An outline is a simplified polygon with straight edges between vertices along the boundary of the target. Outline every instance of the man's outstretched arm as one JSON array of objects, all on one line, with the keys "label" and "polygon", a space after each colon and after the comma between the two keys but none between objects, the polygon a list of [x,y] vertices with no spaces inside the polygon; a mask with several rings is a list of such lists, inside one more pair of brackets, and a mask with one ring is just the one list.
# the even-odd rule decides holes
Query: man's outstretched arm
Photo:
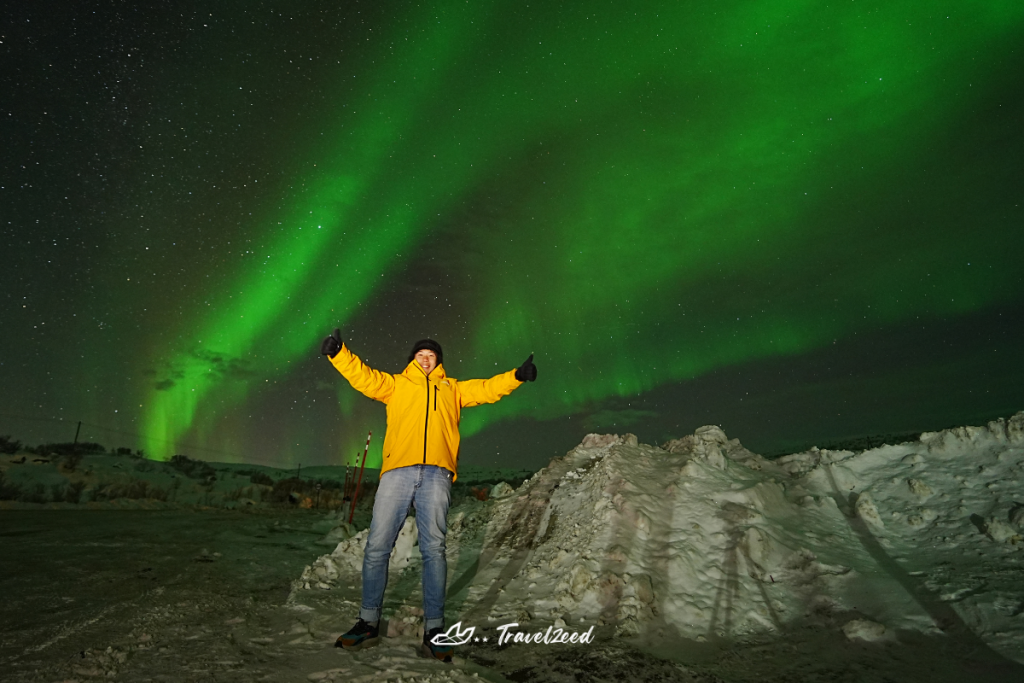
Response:
[{"label": "man's outstretched arm", "polygon": [[486,380],[477,379],[459,382],[460,402],[462,407],[470,407],[483,404],[496,402],[513,391],[527,381],[535,381],[537,376],[537,370],[533,362],[533,354],[519,368],[495,376]]},{"label": "man's outstretched arm", "polygon": [[347,379],[354,389],[372,399],[387,403],[394,392],[395,380],[391,374],[378,371],[364,364],[361,359],[350,351],[340,339],[340,331],[336,328],[334,333],[323,341],[321,351],[322,355],[327,355],[333,366]]}]

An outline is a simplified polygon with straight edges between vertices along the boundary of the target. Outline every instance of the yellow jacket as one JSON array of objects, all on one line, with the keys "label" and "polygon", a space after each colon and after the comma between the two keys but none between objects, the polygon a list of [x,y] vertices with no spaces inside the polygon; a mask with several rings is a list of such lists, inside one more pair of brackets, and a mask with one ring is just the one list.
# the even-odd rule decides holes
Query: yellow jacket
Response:
[{"label": "yellow jacket", "polygon": [[349,382],[353,388],[370,398],[387,405],[387,429],[384,442],[381,474],[391,469],[419,464],[440,466],[451,471],[456,479],[460,437],[458,428],[462,408],[496,402],[523,384],[516,379],[514,369],[485,380],[478,379],[462,381],[447,377],[442,366],[438,364],[428,378],[418,363],[412,360],[401,374],[394,375],[371,369],[343,344],[341,351],[331,359],[332,364]]}]

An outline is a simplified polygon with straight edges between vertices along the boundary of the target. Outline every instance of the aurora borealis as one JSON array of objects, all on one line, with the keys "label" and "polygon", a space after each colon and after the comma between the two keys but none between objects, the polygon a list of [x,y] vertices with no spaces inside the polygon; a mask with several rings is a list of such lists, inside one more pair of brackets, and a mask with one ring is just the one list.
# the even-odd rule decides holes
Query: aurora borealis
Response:
[{"label": "aurora borealis", "polygon": [[0,300],[0,431],[28,441],[70,440],[77,419],[91,425],[89,440],[144,448],[148,454],[283,464],[329,464],[356,453],[372,427],[379,461],[384,408],[354,393],[318,353],[320,339],[337,325],[352,349],[377,369],[398,372],[414,340],[431,336],[444,345],[447,373],[460,379],[496,375],[535,353],[540,379],[495,405],[466,411],[463,456],[476,464],[538,467],[592,430],[636,433],[650,442],[678,436],[710,421],[762,451],[853,435],[943,427],[1024,410],[1024,373],[1019,362],[1024,292],[1020,261],[1024,243],[1024,6],[1019,2],[622,2],[322,3],[299,1],[144,6],[90,2],[5,10],[2,120],[4,145],[0,224],[5,290]]}]

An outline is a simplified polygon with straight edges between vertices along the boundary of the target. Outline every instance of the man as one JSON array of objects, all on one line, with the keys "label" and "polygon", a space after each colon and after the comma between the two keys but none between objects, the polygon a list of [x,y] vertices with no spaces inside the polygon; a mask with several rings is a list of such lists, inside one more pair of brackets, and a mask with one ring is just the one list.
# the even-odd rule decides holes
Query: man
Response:
[{"label": "man", "polygon": [[338,328],[322,342],[321,351],[358,392],[387,405],[387,429],[383,449],[383,461],[362,568],[362,603],[358,622],[337,640],[336,646],[353,650],[377,644],[390,555],[411,503],[415,508],[420,550],[423,560],[424,628],[423,655],[451,663],[452,647],[434,645],[433,638],[444,631],[444,608],[447,573],[445,541],[451,484],[456,478],[460,438],[458,427],[462,408],[496,402],[526,381],[535,381],[537,373],[532,354],[522,366],[486,380],[458,381],[445,375],[441,345],[427,338],[415,344],[404,372],[394,375],[369,368],[342,343]]}]

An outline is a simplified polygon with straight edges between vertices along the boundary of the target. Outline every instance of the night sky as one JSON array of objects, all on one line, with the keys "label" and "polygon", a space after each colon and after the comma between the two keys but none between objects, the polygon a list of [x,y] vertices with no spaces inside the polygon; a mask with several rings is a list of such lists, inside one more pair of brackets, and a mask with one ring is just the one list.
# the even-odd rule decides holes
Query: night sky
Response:
[{"label": "night sky", "polygon": [[497,404],[464,412],[462,461],[472,465],[538,468],[592,431],[632,433],[653,444],[713,423],[765,454],[845,438],[973,424],[1024,409],[1024,207],[1024,4],[1017,0],[604,2],[226,2],[7,2],[2,17],[0,217],[0,432],[30,443],[71,440],[81,419],[84,440],[143,449],[147,454],[284,465],[340,463],[360,452],[368,429],[375,430],[370,462],[380,459],[385,407],[354,392],[319,353],[320,340],[337,325],[352,350],[377,369],[400,372],[415,340],[430,336],[444,345],[446,373],[463,380],[507,371],[534,353],[540,377]]}]

